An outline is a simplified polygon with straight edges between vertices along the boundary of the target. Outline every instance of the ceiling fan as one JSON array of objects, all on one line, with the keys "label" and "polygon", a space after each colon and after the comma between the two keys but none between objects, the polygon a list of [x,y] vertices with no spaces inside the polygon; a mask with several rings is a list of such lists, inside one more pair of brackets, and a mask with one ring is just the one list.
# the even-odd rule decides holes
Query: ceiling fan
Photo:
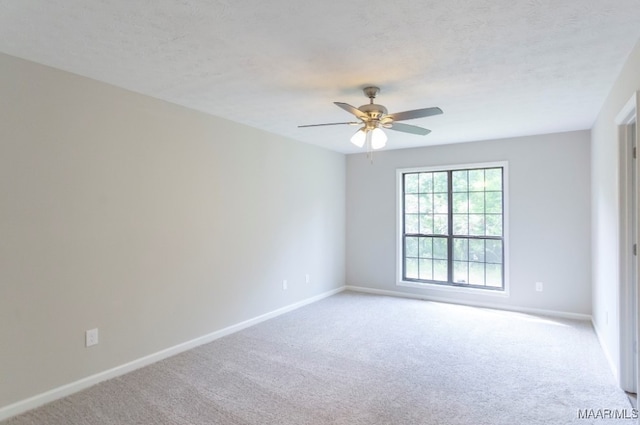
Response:
[{"label": "ceiling fan", "polygon": [[443,112],[440,108],[436,107],[412,110],[397,113],[389,114],[387,110],[383,105],[375,104],[374,100],[380,89],[372,86],[363,88],[364,94],[370,99],[370,103],[356,108],[346,103],[338,102],[333,103],[356,117],[361,121],[344,122],[304,125],[298,126],[299,128],[323,126],[338,125],[363,125],[350,139],[353,144],[359,147],[363,147],[366,143],[370,149],[381,149],[386,145],[387,137],[382,128],[418,135],[425,135],[430,134],[431,130],[417,126],[402,123],[398,123],[398,121],[408,120],[442,114]]}]

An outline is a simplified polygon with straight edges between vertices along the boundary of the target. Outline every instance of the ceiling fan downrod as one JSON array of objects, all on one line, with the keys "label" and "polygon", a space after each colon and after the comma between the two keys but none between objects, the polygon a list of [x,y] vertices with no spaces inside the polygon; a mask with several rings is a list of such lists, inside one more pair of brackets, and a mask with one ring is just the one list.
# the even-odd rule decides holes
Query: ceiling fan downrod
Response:
[{"label": "ceiling fan downrod", "polygon": [[364,94],[370,99],[370,104],[373,104],[376,96],[379,92],[381,90],[377,87],[373,86],[368,86],[370,87],[365,87],[363,90]]}]

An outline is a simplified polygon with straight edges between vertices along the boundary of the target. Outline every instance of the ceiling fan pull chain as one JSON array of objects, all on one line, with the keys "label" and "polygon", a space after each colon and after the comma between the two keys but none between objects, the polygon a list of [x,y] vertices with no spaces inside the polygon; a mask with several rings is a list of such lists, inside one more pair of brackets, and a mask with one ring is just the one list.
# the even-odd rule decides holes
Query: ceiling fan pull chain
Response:
[{"label": "ceiling fan pull chain", "polygon": [[366,140],[366,147],[367,149],[366,156],[370,161],[371,164],[373,164],[373,151],[371,139],[372,139],[370,131],[367,131]]}]

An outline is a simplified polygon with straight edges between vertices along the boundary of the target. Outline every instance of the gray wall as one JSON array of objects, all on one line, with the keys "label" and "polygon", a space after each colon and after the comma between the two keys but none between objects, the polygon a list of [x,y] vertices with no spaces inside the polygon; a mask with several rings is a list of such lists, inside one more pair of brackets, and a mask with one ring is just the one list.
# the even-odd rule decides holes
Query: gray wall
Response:
[{"label": "gray wall", "polygon": [[[461,302],[518,308],[547,310],[588,315],[591,311],[590,238],[590,165],[589,131],[574,132],[374,153],[373,165],[361,154],[348,155],[347,161],[347,284],[381,290],[423,295],[427,297]],[[509,180],[509,218],[510,293],[508,298],[429,289],[414,289],[396,285],[396,169],[409,167],[451,165],[508,160]],[[538,280],[544,283],[544,292],[535,292],[535,284]]]},{"label": "gray wall", "polygon": [[616,116],[635,92],[640,89],[640,41],[634,48],[604,103],[592,130],[591,142],[592,150],[592,205],[593,217],[591,230],[593,241],[593,321],[616,375],[620,368],[619,308],[619,239],[620,212],[619,179],[620,174],[617,126],[615,120]]},{"label": "gray wall", "polygon": [[[345,185],[345,160],[344,156],[36,64],[0,54],[0,403],[1,407],[344,285]],[[84,348],[84,330],[99,327],[100,345]],[[282,291],[282,279],[288,279],[290,289]],[[304,283],[308,272],[312,282]]]}]

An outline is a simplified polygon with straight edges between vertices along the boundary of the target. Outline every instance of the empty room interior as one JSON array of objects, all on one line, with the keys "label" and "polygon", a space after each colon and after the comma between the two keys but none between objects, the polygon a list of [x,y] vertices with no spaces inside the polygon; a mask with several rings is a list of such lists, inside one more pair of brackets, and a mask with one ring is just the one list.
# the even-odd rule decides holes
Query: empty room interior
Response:
[{"label": "empty room interior", "polygon": [[636,0],[566,2],[486,0],[435,2],[396,1],[296,2],[20,0],[0,2],[0,421],[4,424],[503,424],[636,423],[638,375],[638,226],[640,191],[635,152],[640,95],[640,9]]}]

